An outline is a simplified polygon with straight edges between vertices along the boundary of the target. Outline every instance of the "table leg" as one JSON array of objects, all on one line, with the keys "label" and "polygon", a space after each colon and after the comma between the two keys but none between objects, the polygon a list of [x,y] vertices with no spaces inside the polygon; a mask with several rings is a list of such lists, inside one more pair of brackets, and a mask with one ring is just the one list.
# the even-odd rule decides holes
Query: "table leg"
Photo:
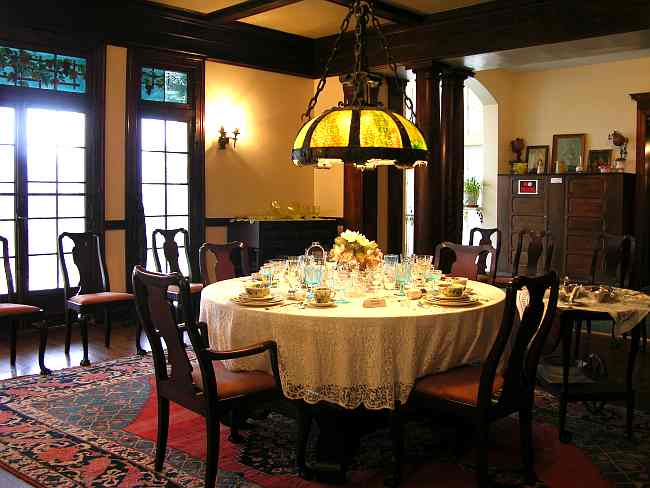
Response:
[{"label": "table leg", "polygon": [[633,383],[636,359],[638,354],[641,331],[641,328],[645,326],[645,319],[631,330],[631,336],[630,348],[626,370],[626,405],[627,409],[626,418],[627,437],[632,440],[633,432],[633,422],[635,399],[635,392]]},{"label": "table leg", "polygon": [[562,387],[560,398],[559,425],[559,437],[561,442],[566,443],[571,442],[572,437],[570,432],[566,428],[566,421],[569,391],[569,373],[571,365],[571,343],[572,327],[573,321],[569,313],[562,313],[561,318],[562,350],[563,376]]}]

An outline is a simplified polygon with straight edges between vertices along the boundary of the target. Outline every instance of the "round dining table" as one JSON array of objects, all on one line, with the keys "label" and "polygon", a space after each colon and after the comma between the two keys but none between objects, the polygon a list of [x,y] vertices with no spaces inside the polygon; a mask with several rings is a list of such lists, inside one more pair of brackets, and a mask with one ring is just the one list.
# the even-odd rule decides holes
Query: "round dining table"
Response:
[{"label": "round dining table", "polygon": [[[278,305],[265,307],[245,307],[230,300],[239,295],[251,278],[238,278],[214,283],[204,288],[201,296],[200,321],[207,323],[210,347],[217,350],[233,349],[272,339],[277,343],[279,369],[283,392],[287,398],[311,403],[328,402],[350,410],[361,406],[371,410],[395,408],[396,402],[405,403],[417,378],[478,362],[486,358],[499,331],[505,300],[504,291],[491,285],[469,281],[468,288],[478,300],[475,306],[463,307],[445,307],[397,296],[391,291],[384,307],[368,308],[363,306],[364,297],[354,298],[330,308],[310,308],[299,302],[285,301]],[[266,354],[223,362],[231,370],[258,370],[271,372],[270,360]],[[273,293],[284,294],[281,289],[272,289]]]}]

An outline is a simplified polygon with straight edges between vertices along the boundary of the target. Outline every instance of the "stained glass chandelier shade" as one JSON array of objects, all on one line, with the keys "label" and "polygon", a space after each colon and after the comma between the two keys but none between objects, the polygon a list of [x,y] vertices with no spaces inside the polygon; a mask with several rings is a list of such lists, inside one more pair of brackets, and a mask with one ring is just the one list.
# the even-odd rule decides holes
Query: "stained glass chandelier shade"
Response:
[{"label": "stained glass chandelier shade", "polygon": [[[380,32],[380,28],[370,4],[364,0],[357,0],[352,6],[341,27],[341,35],[346,29],[352,15],[356,17],[355,42],[355,70],[347,79],[346,105],[340,104],[307,121],[299,130],[292,148],[292,161],[298,166],[315,166],[319,168],[329,168],[336,164],[350,164],[362,169],[372,169],[382,165],[393,165],[403,169],[427,163],[428,151],[425,139],[415,123],[373,101],[372,91],[376,94],[379,85],[376,75],[366,72],[365,33],[367,22],[372,21],[375,28]],[[324,86],[328,71],[327,66],[314,96],[310,101],[305,116],[309,117]],[[407,106],[412,110],[412,103],[401,86],[402,94]],[[339,44],[338,40],[327,64],[334,58]],[[397,76],[397,68],[389,57],[389,62]]]}]

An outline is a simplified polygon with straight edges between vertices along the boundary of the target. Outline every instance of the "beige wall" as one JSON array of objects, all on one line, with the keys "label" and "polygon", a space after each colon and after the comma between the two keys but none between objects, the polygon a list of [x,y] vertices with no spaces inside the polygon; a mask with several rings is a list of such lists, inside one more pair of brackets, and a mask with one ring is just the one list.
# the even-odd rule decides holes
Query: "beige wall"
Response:
[{"label": "beige wall", "polygon": [[[123,220],[125,216],[125,148],[126,126],[126,85],[127,49],[114,46],[107,46],[106,59],[106,80],[105,95],[106,99],[105,116],[105,220]],[[112,291],[122,291],[126,290],[125,261],[125,231],[121,230],[106,231],[105,241],[106,264]]]},{"label": "beige wall", "polygon": [[[291,161],[290,149],[300,125],[300,115],[304,111],[313,89],[312,80],[211,62],[206,62],[206,113],[205,120],[206,142],[205,176],[206,198],[206,217],[224,217],[269,214],[271,200],[279,200],[285,203],[293,201],[311,205],[314,201],[314,184],[313,169],[295,167]],[[239,127],[241,134],[234,150],[231,145],[225,150],[219,150],[217,145],[218,131],[222,125],[229,131]]]},{"label": "beige wall", "polygon": [[477,73],[477,78],[489,90],[499,103],[499,166],[501,171],[509,171],[508,161],[513,157],[508,142],[515,137],[523,137],[527,145],[552,145],[553,134],[574,133],[585,133],[587,154],[590,149],[603,149],[611,147],[607,139],[608,134],[616,129],[629,138],[626,171],[634,171],[635,161],[636,105],[628,94],[650,91],[650,57],[569,68],[522,72],[511,72],[504,70],[494,70]]}]

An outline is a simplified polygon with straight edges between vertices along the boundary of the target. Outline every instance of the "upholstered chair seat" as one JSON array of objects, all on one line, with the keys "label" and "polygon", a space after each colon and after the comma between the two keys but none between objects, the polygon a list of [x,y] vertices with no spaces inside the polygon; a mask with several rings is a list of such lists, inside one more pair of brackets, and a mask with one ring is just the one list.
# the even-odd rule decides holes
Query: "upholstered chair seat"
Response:
[{"label": "upholstered chair seat", "polygon": [[[190,295],[198,293],[202,293],[201,292],[203,288],[203,284],[201,283],[190,283],[189,286]],[[177,286],[171,285],[173,286],[168,287],[168,293],[171,294],[177,295],[179,293],[179,289]]]},{"label": "upholstered chair seat", "polygon": [[[270,390],[276,388],[275,378],[270,374],[259,371],[243,371],[239,372],[228,370],[221,361],[216,360],[211,363],[214,370],[217,387],[217,391],[219,399],[233,398],[238,396]],[[193,369],[191,375],[195,386],[203,391],[203,381],[200,366],[196,362],[192,364]]]},{"label": "upholstered chair seat", "polygon": [[[476,405],[477,401],[481,375],[481,368],[477,366],[466,366],[453,369],[442,373],[426,376],[418,380],[415,385],[415,391],[419,394],[467,404]],[[495,394],[502,388],[504,381],[502,375],[495,375],[493,386],[493,393]]]},{"label": "upholstered chair seat", "polygon": [[34,306],[21,304],[11,303],[0,303],[0,316],[24,315],[29,314],[43,312],[40,308]]},{"label": "upholstered chair seat", "polygon": [[117,292],[99,292],[97,293],[89,293],[77,295],[69,298],[69,301],[82,306],[102,305],[107,303],[131,301],[135,298],[131,293]]}]

